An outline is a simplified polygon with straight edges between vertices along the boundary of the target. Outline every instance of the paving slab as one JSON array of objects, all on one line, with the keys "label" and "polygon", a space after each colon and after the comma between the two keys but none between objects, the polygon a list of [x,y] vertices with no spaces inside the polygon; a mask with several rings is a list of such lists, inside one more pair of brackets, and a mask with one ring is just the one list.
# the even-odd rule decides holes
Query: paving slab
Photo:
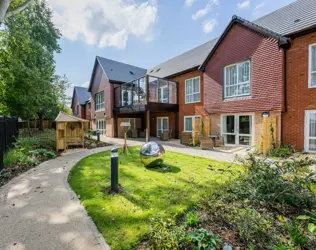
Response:
[{"label": "paving slab", "polygon": [[80,160],[88,155],[104,151],[109,150],[113,147],[100,148],[92,150],[88,150],[65,155],[53,160],[47,161],[15,178],[5,185],[0,188],[0,249],[7,250],[48,250],[52,249],[65,250],[71,249],[82,250],[106,250],[111,248],[106,243],[93,222],[88,215],[75,194],[69,187],[67,180],[70,169]]}]

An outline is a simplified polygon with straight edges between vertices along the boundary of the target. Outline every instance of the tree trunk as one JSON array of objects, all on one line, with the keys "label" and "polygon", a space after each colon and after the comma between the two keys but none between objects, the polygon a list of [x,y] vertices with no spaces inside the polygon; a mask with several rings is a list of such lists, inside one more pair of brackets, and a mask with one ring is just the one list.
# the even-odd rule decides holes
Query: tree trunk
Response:
[{"label": "tree trunk", "polygon": [[27,123],[27,127],[28,133],[30,137],[32,136],[30,126],[30,121],[28,118]]},{"label": "tree trunk", "polygon": [[5,17],[6,14],[8,9],[11,2],[11,0],[0,0],[0,24],[4,21]]},{"label": "tree trunk", "polygon": [[43,115],[44,117],[43,113],[41,113],[37,116],[39,116],[39,131],[43,131],[44,130],[43,125]]}]

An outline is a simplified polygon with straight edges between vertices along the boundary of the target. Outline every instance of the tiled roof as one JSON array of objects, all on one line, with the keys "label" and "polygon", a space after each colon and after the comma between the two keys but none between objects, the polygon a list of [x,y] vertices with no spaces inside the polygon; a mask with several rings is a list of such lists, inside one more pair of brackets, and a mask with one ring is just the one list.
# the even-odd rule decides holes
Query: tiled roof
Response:
[{"label": "tiled roof", "polygon": [[[250,25],[258,25],[260,29],[267,29],[267,32],[271,31],[271,34],[276,34],[282,36],[287,36],[300,31],[316,26],[316,0],[298,0],[290,4],[258,19],[251,22],[244,20],[244,22]],[[148,70],[147,74],[159,77],[169,77],[191,69],[200,66],[207,57],[210,52],[212,51],[218,40],[217,38],[184,53],[154,67]]]},{"label": "tiled roof", "polygon": [[128,82],[143,76],[146,75],[146,69],[127,64],[112,60],[97,56],[97,59],[101,66],[104,72],[107,76],[110,81],[123,82]]},{"label": "tiled roof", "polygon": [[74,87],[74,95],[76,92],[78,100],[79,101],[80,105],[84,105],[89,99],[90,97],[90,93],[88,92],[88,88],[80,87]]}]

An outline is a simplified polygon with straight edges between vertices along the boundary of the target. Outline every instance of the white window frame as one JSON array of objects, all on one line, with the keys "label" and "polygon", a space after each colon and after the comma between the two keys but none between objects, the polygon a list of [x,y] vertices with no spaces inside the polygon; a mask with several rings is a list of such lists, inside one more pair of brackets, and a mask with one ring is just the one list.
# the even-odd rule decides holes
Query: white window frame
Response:
[{"label": "white window frame", "polygon": [[[136,118],[123,118],[123,122],[129,122],[131,125],[131,129],[136,129]],[[135,121],[133,122],[134,126],[133,128],[132,125],[131,120]]]},{"label": "white window frame", "polygon": [[130,90],[125,90],[123,89],[121,93],[122,106],[124,106],[123,104],[124,102],[124,95],[127,91],[128,95],[128,100],[127,105],[124,105],[127,106],[129,106],[133,104],[132,95],[132,91]]},{"label": "white window frame", "polygon": [[[95,94],[95,110],[97,111],[104,110],[105,106],[104,93],[104,91],[101,91]],[[103,103],[101,99],[100,101],[99,95],[101,95],[103,92]]]},{"label": "white window frame", "polygon": [[309,45],[309,75],[308,73],[309,80],[308,87],[311,88],[316,88],[316,85],[312,86],[312,74],[316,74],[316,71],[312,71],[312,47],[316,47],[316,43],[314,44]]},{"label": "white window frame", "polygon": [[169,122],[169,117],[157,117],[157,137],[160,137],[158,136],[159,132],[158,134],[159,128],[158,123],[160,123],[158,122],[162,120],[160,119],[167,119],[168,123],[168,128],[167,129],[163,129],[163,121],[162,124],[162,133],[169,130],[170,123]]},{"label": "white window frame", "polygon": [[[224,69],[224,82],[223,87],[224,95],[224,99],[235,98],[236,98],[244,96],[250,96],[251,94],[251,60],[248,60],[241,62],[225,66]],[[229,87],[236,86],[238,90],[238,87],[239,85],[243,85],[248,83],[248,81],[244,82],[238,82],[238,76],[239,68],[238,66],[242,64],[246,63],[249,62],[249,86],[250,92],[246,94],[235,95],[227,96],[226,93],[226,88]],[[233,66],[236,66],[236,70],[237,70],[236,74],[237,78],[237,84],[233,85],[226,86],[226,69]]]},{"label": "white window frame", "polygon": [[[96,129],[100,131],[100,135],[106,135],[106,123],[105,119],[97,119],[96,122]],[[100,123],[104,123],[104,126],[101,126],[105,128],[102,128],[100,130]]]},{"label": "white window frame", "polygon": [[309,150],[309,140],[312,139],[316,139],[316,137],[311,137],[309,136],[310,122],[310,114],[316,113],[316,110],[306,110],[305,113],[305,118],[304,141],[304,151],[310,153],[316,153],[316,151]]},{"label": "white window frame", "polygon": [[[159,102],[162,103],[168,103],[169,95],[169,91],[168,86],[161,86],[163,87],[159,87],[160,91],[160,95]],[[168,96],[167,98],[163,98],[164,94],[164,91],[167,91],[168,95]],[[159,97],[159,93],[158,91],[158,95]]]},{"label": "white window frame", "polygon": [[[227,144],[225,141],[225,146],[242,146],[240,145],[239,144],[239,136],[251,137],[251,146],[254,146],[255,142],[255,114],[253,113],[241,113],[235,114],[237,113],[234,113],[230,114],[221,114],[220,123],[221,121],[221,136],[224,137],[226,136],[224,135],[235,135],[235,144]],[[239,117],[241,116],[252,116],[252,120],[251,124],[252,128],[251,130],[251,134],[240,134],[239,132]],[[230,133],[224,132],[224,117],[227,116],[235,116],[235,121],[234,133]],[[237,124],[236,121],[237,121],[238,121]]]},{"label": "white window frame", "polygon": [[[197,77],[196,77],[188,79],[185,80],[185,104],[196,103],[201,102],[201,77],[199,76]],[[192,84],[193,84],[195,79],[199,79],[199,91],[197,92],[193,92],[191,94],[187,94],[187,85],[188,81],[192,80]],[[195,94],[199,94],[199,100],[197,101],[188,102],[187,100],[187,96],[191,95],[193,96]],[[193,91],[193,85],[192,87],[192,91]]]},{"label": "white window frame", "polygon": [[191,131],[186,129],[186,123],[185,122],[186,118],[192,118],[192,127],[193,125],[193,119],[198,118],[202,119],[201,115],[195,115],[193,116],[184,116],[184,125],[183,129],[184,127],[184,132],[191,132],[192,134],[192,129]]}]

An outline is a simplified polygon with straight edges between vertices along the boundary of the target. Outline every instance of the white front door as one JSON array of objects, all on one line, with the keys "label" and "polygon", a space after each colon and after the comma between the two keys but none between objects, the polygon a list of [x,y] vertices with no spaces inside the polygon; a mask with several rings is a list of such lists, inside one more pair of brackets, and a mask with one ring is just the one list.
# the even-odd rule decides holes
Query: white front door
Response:
[{"label": "white front door", "polygon": [[226,115],[222,116],[222,134],[224,138],[225,145],[237,146],[242,145],[248,146],[252,146],[253,136],[253,124],[252,126],[253,119],[253,115],[245,114],[246,115],[239,114],[241,115]]},{"label": "white front door", "polygon": [[167,117],[158,117],[157,120],[157,137],[161,137],[159,136],[165,131],[169,130],[169,118]]},{"label": "white front door", "polygon": [[308,111],[305,111],[305,151],[307,152],[316,153],[316,110],[312,110]]}]

